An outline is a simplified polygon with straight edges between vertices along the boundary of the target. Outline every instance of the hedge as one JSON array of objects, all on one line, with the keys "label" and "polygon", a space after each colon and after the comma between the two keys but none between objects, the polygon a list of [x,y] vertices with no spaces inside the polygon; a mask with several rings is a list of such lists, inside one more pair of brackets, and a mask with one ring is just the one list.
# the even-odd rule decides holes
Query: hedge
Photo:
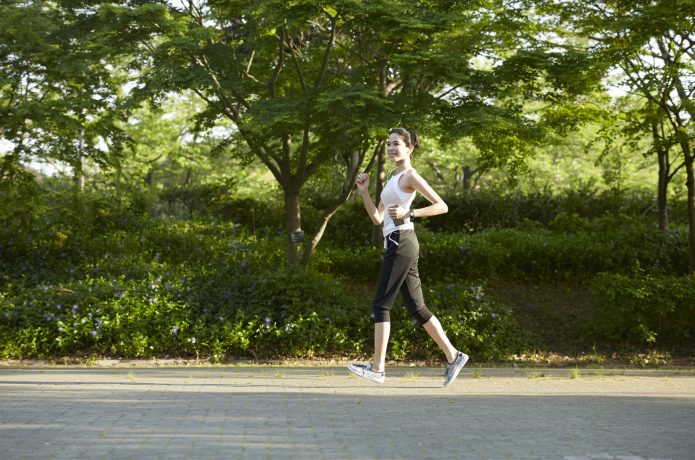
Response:
[{"label": "hedge", "polygon": [[674,276],[652,275],[629,276],[618,274],[601,274],[590,284],[596,303],[596,310],[590,318],[588,325],[590,333],[598,340],[628,346],[642,346],[646,344],[664,347],[691,347],[695,342],[695,276]]}]

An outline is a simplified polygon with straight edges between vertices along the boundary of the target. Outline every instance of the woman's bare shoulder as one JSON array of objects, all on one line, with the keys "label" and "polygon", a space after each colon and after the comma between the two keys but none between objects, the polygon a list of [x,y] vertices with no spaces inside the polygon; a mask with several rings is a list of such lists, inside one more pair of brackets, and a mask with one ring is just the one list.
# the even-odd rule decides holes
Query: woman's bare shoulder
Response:
[{"label": "woman's bare shoulder", "polygon": [[417,190],[423,184],[427,184],[426,180],[412,167],[403,174],[403,185],[409,189],[408,191],[411,192]]},{"label": "woman's bare shoulder", "polygon": [[423,183],[427,183],[427,181],[418,173],[416,169],[412,168],[411,168],[403,175],[407,177],[406,178],[406,179],[409,184]]}]

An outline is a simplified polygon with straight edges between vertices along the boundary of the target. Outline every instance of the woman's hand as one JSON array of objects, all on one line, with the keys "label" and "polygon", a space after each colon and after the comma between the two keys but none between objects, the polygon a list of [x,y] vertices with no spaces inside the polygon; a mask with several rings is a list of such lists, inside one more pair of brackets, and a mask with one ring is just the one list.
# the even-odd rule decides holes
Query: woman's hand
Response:
[{"label": "woman's hand", "polygon": [[360,195],[365,205],[368,214],[374,225],[380,225],[383,221],[383,205],[380,201],[378,206],[375,206],[369,193],[369,176],[365,173],[359,173],[357,176],[355,181]]},{"label": "woman's hand", "polygon": [[394,219],[403,219],[407,216],[408,212],[409,211],[403,208],[399,205],[392,205],[392,206],[388,208],[388,212],[391,218]]},{"label": "woman's hand", "polygon": [[365,173],[361,173],[357,175],[356,179],[356,183],[357,187],[360,192],[368,191],[369,189],[369,178],[367,174]]}]

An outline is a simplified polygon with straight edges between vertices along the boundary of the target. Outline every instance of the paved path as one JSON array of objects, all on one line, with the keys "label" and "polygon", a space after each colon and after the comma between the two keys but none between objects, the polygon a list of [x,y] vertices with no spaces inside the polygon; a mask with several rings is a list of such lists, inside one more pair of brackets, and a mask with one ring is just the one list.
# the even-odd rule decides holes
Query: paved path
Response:
[{"label": "paved path", "polygon": [[442,389],[443,368],[390,368],[383,386],[350,376],[344,368],[230,367],[190,368],[48,368],[0,368],[0,459],[55,459],[245,458],[283,458],[396,459],[414,458],[529,459],[695,459],[695,372],[627,372],[622,375],[588,375],[588,370],[572,380],[569,370],[514,370],[466,369],[452,386]]}]

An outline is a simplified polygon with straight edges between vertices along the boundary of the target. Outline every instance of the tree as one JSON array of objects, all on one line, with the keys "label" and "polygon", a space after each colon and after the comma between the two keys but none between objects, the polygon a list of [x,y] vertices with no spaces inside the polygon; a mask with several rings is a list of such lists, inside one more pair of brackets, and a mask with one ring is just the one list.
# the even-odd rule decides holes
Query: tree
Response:
[{"label": "tree", "polygon": [[156,106],[146,105],[139,109],[131,112],[127,122],[122,124],[122,129],[130,141],[124,150],[124,157],[112,163],[116,181],[132,185],[143,185],[147,187],[160,188],[182,186],[223,180],[229,177],[231,171],[225,170],[225,163],[232,160],[220,146],[231,128],[216,125],[214,129],[202,130],[197,127],[197,115],[204,110],[204,103],[193,93],[174,94]]},{"label": "tree", "polygon": [[88,158],[105,163],[110,155],[118,152],[124,140],[122,132],[114,125],[119,113],[117,94],[121,82],[105,58],[113,55],[101,45],[97,37],[90,33],[90,19],[73,9],[54,3],[31,1],[8,1],[0,5],[0,118],[2,122],[0,135],[14,145],[12,152],[3,158],[0,178],[12,180],[23,162],[33,157],[47,158],[65,161],[73,167],[76,189],[82,187],[82,160]]},{"label": "tree", "polygon": [[[168,4],[136,3],[117,6],[95,2],[80,2],[95,12],[106,35],[113,36],[112,47],[137,49],[140,64],[133,96],[156,99],[165,94],[190,89],[206,102],[205,117],[211,125],[221,119],[231,120],[236,130],[230,142],[240,140],[267,167],[283,190],[289,262],[309,261],[331,216],[341,207],[353,189],[354,179],[364,164],[379,163],[380,141],[394,125],[416,125],[428,135],[475,136],[486,152],[496,151],[512,158],[524,152],[522,131],[530,134],[535,128],[516,106],[495,103],[494,92],[504,85],[502,73],[477,69],[469,63],[474,56],[511,53],[519,36],[532,34],[528,18],[511,8],[519,2],[483,0],[472,3],[380,0],[337,2],[306,0],[300,2],[235,0],[222,2],[192,1]],[[319,176],[336,179],[316,201],[322,210],[321,222],[302,247],[298,237],[302,229],[301,196],[307,184]],[[500,150],[500,139],[512,140]],[[519,76],[507,74],[512,81]]]},{"label": "tree", "polygon": [[[611,0],[605,1],[594,0],[562,5],[563,9],[584,36],[591,38],[595,43],[590,50],[605,67],[616,66],[622,70],[627,85],[644,98],[651,108],[658,108],[661,117],[655,117],[653,110],[646,111],[645,116],[656,141],[655,150],[661,151],[660,161],[664,161],[667,146],[679,144],[687,177],[687,208],[689,226],[690,270],[695,272],[695,172],[693,168],[694,153],[692,149],[694,137],[692,122],[695,112],[694,94],[695,90],[695,11],[691,0],[655,1],[640,0],[622,1]],[[659,129],[659,119],[667,120],[672,134],[665,136]],[[668,177],[663,164],[661,181]]]},{"label": "tree", "polygon": [[652,154],[656,155],[658,166],[657,201],[657,216],[659,229],[663,231],[667,229],[669,224],[668,199],[669,185],[678,172],[685,166],[685,161],[681,159],[672,159],[671,150],[678,145],[678,140],[672,125],[663,110],[648,99],[640,108],[627,112],[628,126],[624,131],[629,135],[638,136],[648,132],[651,139],[651,147],[644,153],[648,155]]}]

